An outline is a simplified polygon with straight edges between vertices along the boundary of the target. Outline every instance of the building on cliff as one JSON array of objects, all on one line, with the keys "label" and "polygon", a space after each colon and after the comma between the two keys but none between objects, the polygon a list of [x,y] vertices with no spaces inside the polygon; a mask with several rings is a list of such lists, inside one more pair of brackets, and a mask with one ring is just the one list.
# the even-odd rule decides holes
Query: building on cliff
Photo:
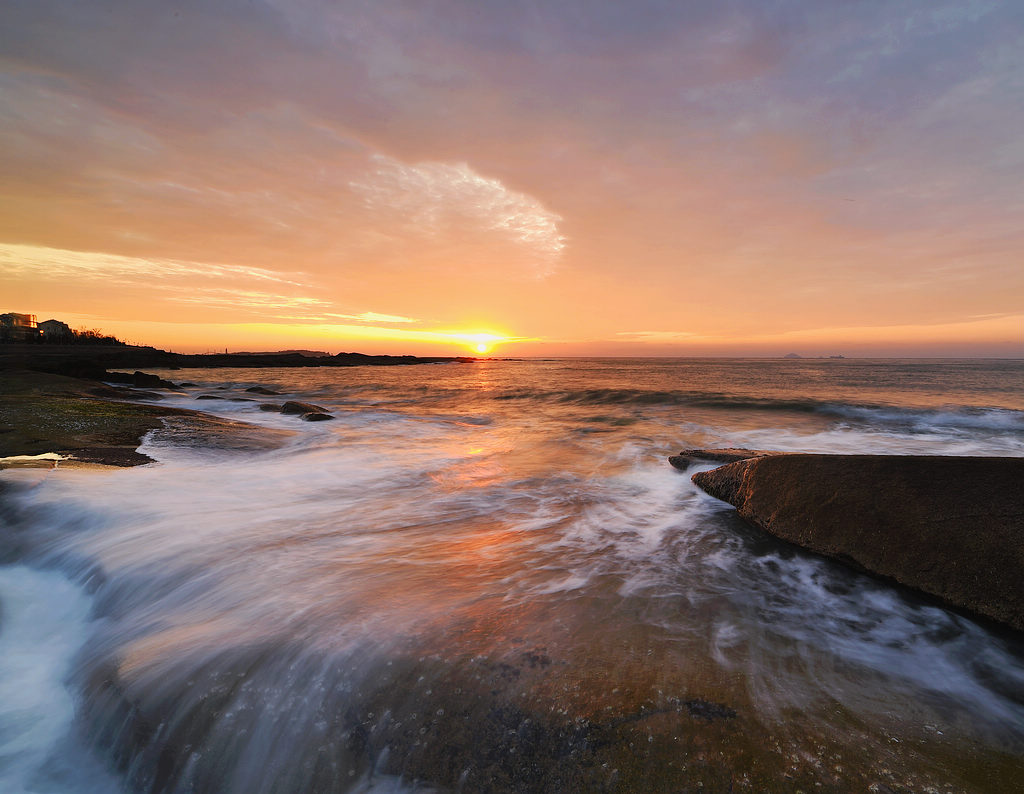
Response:
[{"label": "building on cliff", "polygon": [[45,339],[50,340],[70,339],[73,336],[70,327],[65,323],[52,318],[38,323],[38,328],[40,333]]},{"label": "building on cliff", "polygon": [[36,339],[40,336],[35,314],[24,314],[9,312],[0,315],[0,340],[7,341],[27,341]]}]

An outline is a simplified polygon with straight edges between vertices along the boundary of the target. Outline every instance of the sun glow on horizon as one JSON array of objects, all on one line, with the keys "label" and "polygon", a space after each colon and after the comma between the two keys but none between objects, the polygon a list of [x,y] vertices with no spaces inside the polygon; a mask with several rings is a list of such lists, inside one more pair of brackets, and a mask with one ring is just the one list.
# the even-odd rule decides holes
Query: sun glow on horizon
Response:
[{"label": "sun glow on horizon", "polygon": [[489,353],[496,344],[513,340],[513,338],[490,333],[466,334],[466,340],[470,345],[474,352],[481,355]]},{"label": "sun glow on horizon", "polygon": [[[272,350],[303,348],[335,351],[370,348],[366,352],[396,354],[438,355],[437,347],[459,348],[477,354],[489,353],[499,344],[526,341],[534,343],[537,339],[476,330],[430,329],[332,323],[174,323],[147,321],[124,322],[101,316],[91,316],[85,320],[86,324],[102,326],[105,330],[125,338],[182,352],[201,352],[227,347],[238,350]],[[67,312],[55,311],[54,316],[70,319],[73,324],[82,322],[78,316],[71,317]]]}]

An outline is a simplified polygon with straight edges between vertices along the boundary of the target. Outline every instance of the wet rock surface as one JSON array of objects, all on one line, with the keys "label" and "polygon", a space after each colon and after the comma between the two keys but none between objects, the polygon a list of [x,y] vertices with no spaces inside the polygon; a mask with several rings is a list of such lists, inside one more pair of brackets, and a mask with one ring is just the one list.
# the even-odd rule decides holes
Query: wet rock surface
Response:
[{"label": "wet rock surface", "polygon": [[0,380],[0,456],[27,455],[57,452],[79,463],[95,463],[116,466],[133,466],[152,462],[151,458],[137,451],[144,435],[152,431],[170,436],[183,434],[192,440],[188,445],[240,451],[275,448],[291,433],[216,418],[196,411],[127,401],[133,399],[152,399],[153,393],[109,386],[95,381],[36,371],[6,370]]},{"label": "wet rock surface", "polygon": [[706,492],[735,506],[740,516],[777,537],[918,590],[949,604],[1024,631],[1024,458],[784,454],[751,458],[693,475],[692,480]]},{"label": "wet rock surface", "polygon": [[302,420],[309,422],[318,422],[322,421],[333,420],[334,418],[331,414],[318,412],[310,412],[302,415]]},{"label": "wet rock surface", "polygon": [[110,756],[138,791],[223,791],[227,773],[243,767],[245,745],[238,736],[277,736],[262,776],[272,775],[272,790],[331,792],[367,790],[352,784],[375,774],[394,776],[425,790],[492,792],[668,792],[919,791],[1005,790],[1015,765],[993,768],[980,777],[995,787],[981,790],[968,784],[938,788],[925,768],[900,777],[856,741],[821,744],[812,753],[801,750],[801,736],[784,737],[746,712],[709,698],[660,692],[639,683],[606,705],[601,695],[591,704],[547,690],[572,668],[543,649],[530,649],[502,658],[443,659],[433,655],[371,660],[311,658],[296,652],[288,661],[298,679],[314,683],[320,702],[314,722],[279,722],[260,708],[260,699],[282,687],[271,644],[257,644],[184,661],[188,672],[165,669],[155,658],[140,666],[94,657],[85,673],[85,716],[93,745]]},{"label": "wet rock surface", "polygon": [[313,404],[296,401],[287,401],[281,406],[281,414],[296,414],[300,415],[310,413],[327,413],[327,409]]},{"label": "wet rock surface", "polygon": [[707,448],[705,449],[686,449],[681,451],[676,455],[669,457],[669,463],[678,469],[683,470],[695,464],[714,462],[726,463],[769,455],[786,454],[778,452],[740,448]]}]

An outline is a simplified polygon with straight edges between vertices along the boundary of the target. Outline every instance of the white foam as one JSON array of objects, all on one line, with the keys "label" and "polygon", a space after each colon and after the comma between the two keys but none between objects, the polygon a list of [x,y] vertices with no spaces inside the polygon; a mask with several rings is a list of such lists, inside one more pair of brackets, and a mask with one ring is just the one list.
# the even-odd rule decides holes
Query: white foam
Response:
[{"label": "white foam", "polygon": [[[1024,439],[936,426],[927,431],[886,423],[842,425],[804,413],[789,427],[764,427],[742,422],[684,426],[647,408],[624,408],[637,423],[598,439],[573,437],[574,417],[512,401],[495,407],[493,419],[476,418],[481,403],[449,404],[432,392],[423,400],[360,408],[339,398],[340,388],[332,396],[310,390],[297,398],[334,408],[336,421],[313,425],[244,404],[171,397],[168,402],[299,432],[283,449],[212,456],[150,443],[143,448],[164,464],[104,474],[102,484],[73,471],[52,473],[31,497],[46,519],[33,528],[53,541],[52,555],[103,571],[97,602],[110,610],[96,653],[116,658],[130,651],[144,681],[167,688],[169,703],[185,692],[189,670],[233,644],[277,643],[264,669],[268,686],[258,707],[302,726],[307,702],[323,702],[315,677],[278,674],[294,648],[325,648],[340,657],[453,627],[456,621],[537,602],[538,635],[548,619],[573,623],[577,603],[616,592],[659,630],[666,643],[689,637],[695,661],[740,674],[786,707],[825,694],[859,709],[841,690],[861,683],[844,665],[878,672],[867,679],[875,690],[898,699],[900,689],[932,689],[962,697],[979,714],[1024,725],[1020,711],[974,670],[975,658],[985,656],[988,668],[1019,677],[1020,661],[972,623],[958,629],[969,642],[935,638],[960,619],[911,605],[884,585],[846,587],[832,565],[798,555],[792,559],[742,531],[726,512],[733,509],[697,490],[687,474],[715,466],[704,462],[681,474],[651,449],[679,432],[702,439],[682,446],[736,446],[801,451],[1024,455]],[[71,719],[68,701],[57,698],[51,731],[36,736],[35,769]],[[240,774],[259,777],[266,747],[252,739],[243,756],[252,761]],[[403,783],[375,775],[360,783],[367,792]],[[406,374],[332,372],[331,378],[396,378]],[[51,695],[63,692],[61,668],[45,675]],[[271,722],[256,715],[253,722],[271,735]],[[792,648],[808,657],[790,663]],[[35,594],[48,609],[46,588]]]},{"label": "white foam", "polygon": [[[118,791],[118,782],[81,748],[76,748],[70,733],[75,713],[73,698],[65,683],[75,654],[88,637],[90,600],[74,585],[60,574],[18,565],[0,568],[0,753],[0,791],[9,794],[72,791],[76,794],[96,794]],[[67,774],[73,775],[73,788],[68,788]]]},{"label": "white foam", "polygon": [[801,432],[786,428],[763,428],[748,430],[723,430],[719,428],[706,428],[714,437],[714,445],[795,452],[834,454],[859,454],[978,455],[1024,457],[1024,437],[1010,434],[966,434],[947,430],[937,426],[927,433],[840,425],[813,432]]}]

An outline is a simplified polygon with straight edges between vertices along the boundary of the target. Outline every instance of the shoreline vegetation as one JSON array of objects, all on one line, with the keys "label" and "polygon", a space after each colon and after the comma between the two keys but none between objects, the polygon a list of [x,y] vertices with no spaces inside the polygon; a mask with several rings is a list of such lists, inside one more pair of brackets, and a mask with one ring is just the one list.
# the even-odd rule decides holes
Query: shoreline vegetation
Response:
[{"label": "shoreline vegetation", "polygon": [[[153,459],[137,451],[146,433],[173,425],[174,431],[197,446],[239,449],[257,449],[275,445],[290,434],[246,423],[220,419],[200,411],[167,407],[148,402],[162,397],[156,390],[176,389],[176,384],[139,371],[131,375],[110,371],[144,367],[165,369],[245,367],[250,368],[331,366],[335,367],[403,365],[474,362],[472,357],[377,356],[344,352],[335,356],[309,356],[302,353],[232,354],[176,354],[154,348],[119,345],[68,345],[25,343],[0,344],[0,468],[16,466],[130,466],[150,463]],[[321,408],[300,403],[287,403],[267,408],[299,416],[308,422],[332,418]],[[254,387],[253,392],[265,394],[269,391]]]},{"label": "shoreline vegetation", "polygon": [[912,589],[952,607],[1024,632],[1024,489],[1024,458],[953,456],[810,454],[735,449],[685,450],[669,459],[672,465],[684,471],[691,465],[715,461],[726,465],[692,474],[692,482],[709,494],[736,507],[740,517],[773,536],[861,571]]}]

